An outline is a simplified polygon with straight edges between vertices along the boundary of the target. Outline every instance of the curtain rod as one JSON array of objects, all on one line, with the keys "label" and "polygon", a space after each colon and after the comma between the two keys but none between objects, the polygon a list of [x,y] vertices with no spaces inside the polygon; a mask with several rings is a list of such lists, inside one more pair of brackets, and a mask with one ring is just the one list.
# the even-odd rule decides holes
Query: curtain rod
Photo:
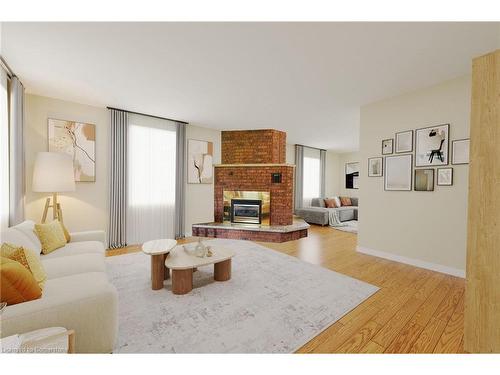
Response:
[{"label": "curtain rod", "polygon": [[183,121],[169,118],[153,115],[143,113],[139,112],[131,111],[113,107],[109,107],[108,105],[107,109],[112,110],[116,110],[129,113],[145,116],[165,120],[176,122],[188,125],[190,123]]},{"label": "curtain rod", "polygon": [[308,146],[300,144],[296,144],[296,145],[309,148],[318,150],[323,151],[328,151],[325,149],[318,148],[316,147]]},{"label": "curtain rod", "polygon": [[11,78],[16,75],[12,71],[9,66],[1,55],[0,56],[0,64],[4,69],[9,77],[10,78]]}]

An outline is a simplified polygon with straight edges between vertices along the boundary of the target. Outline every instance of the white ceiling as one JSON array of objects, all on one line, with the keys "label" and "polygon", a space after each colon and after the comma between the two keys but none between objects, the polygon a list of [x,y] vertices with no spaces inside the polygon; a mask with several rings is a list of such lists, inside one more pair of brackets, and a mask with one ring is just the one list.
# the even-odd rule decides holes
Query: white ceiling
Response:
[{"label": "white ceiling", "polygon": [[111,106],[184,120],[197,125],[220,129],[276,128],[288,132],[288,143],[298,143],[341,151],[355,150],[358,146],[359,122],[359,107],[365,104],[470,73],[471,58],[500,47],[500,23],[4,23],[2,33],[2,52],[9,64],[25,84],[28,92],[98,106]]}]

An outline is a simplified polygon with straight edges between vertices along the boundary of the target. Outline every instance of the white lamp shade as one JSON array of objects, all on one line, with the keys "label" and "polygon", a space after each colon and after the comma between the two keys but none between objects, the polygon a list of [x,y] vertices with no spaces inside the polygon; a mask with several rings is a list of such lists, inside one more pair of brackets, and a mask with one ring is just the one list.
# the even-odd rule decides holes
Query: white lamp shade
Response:
[{"label": "white lamp shade", "polygon": [[75,185],[73,163],[71,156],[63,153],[49,152],[38,152],[34,167],[32,189],[35,192],[46,192],[55,193],[73,191],[75,190]]}]

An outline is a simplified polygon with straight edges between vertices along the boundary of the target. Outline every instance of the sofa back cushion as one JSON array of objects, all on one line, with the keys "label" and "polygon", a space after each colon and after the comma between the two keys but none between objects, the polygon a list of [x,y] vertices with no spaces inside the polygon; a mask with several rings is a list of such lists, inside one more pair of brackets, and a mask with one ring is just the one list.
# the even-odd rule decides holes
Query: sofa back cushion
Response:
[{"label": "sofa back cushion", "polygon": [[0,290],[1,302],[5,302],[9,305],[12,305],[37,299],[41,297],[41,289],[30,271],[18,262],[8,258],[0,257]]},{"label": "sofa back cushion", "polygon": [[41,245],[40,241],[35,233],[34,229],[35,225],[35,222],[30,220],[26,220],[26,221],[12,227],[12,229],[16,230],[22,233],[32,242],[33,246],[29,247],[29,248],[33,250],[39,254],[41,253]]},{"label": "sofa back cushion", "polygon": [[312,198],[311,202],[311,206],[316,207],[325,207],[325,202],[323,198]]},{"label": "sofa back cushion", "polygon": [[37,246],[30,238],[25,235],[22,231],[15,229],[15,227],[11,227],[1,232],[0,237],[2,242],[10,243],[17,246],[21,246],[25,248],[33,249],[35,253],[39,256],[41,248],[37,248]]},{"label": "sofa back cushion", "polygon": [[358,206],[358,202],[359,202],[358,198],[352,197],[351,198],[351,202],[352,206]]}]

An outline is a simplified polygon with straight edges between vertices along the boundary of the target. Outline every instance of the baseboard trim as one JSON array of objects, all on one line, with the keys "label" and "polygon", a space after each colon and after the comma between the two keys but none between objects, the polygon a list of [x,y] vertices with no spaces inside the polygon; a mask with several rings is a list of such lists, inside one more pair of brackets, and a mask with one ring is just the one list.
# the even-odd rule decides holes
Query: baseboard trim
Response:
[{"label": "baseboard trim", "polygon": [[410,265],[417,267],[426,269],[462,278],[465,278],[465,270],[441,265],[412,258],[408,258],[403,256],[376,250],[364,247],[358,245],[356,249],[361,253],[378,257]]}]

